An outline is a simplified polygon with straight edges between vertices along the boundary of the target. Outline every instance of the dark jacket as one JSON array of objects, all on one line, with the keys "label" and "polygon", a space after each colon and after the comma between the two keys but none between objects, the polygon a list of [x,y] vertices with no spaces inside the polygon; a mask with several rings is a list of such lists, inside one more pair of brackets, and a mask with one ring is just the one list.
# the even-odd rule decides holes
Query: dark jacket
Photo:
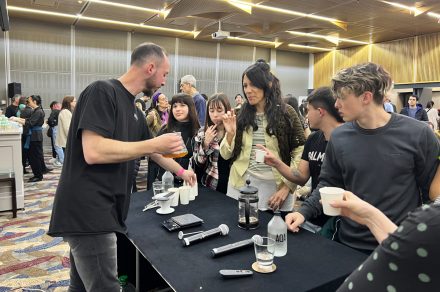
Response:
[{"label": "dark jacket", "polygon": [[[415,115],[415,119],[419,120],[420,121],[429,121],[428,118],[426,111],[424,110],[422,105],[418,104],[417,105],[417,110]],[[401,110],[400,114],[402,114],[408,116],[409,116],[409,107],[405,107]]]}]

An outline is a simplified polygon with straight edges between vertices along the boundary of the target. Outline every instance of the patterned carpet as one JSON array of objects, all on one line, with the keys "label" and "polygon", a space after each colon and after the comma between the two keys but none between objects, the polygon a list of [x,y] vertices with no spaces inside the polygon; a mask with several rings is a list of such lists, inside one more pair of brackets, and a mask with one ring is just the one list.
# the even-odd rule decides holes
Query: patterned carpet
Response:
[{"label": "patterned carpet", "polygon": [[[70,266],[68,245],[59,238],[52,238],[46,234],[50,219],[54,195],[60,174],[62,168],[54,168],[52,172],[45,175],[43,181],[35,183],[28,183],[27,180],[33,175],[29,174],[25,175],[24,180],[25,193],[24,210],[19,210],[17,218],[12,219],[12,212],[0,213],[0,292],[11,291],[67,291],[69,283],[69,274]],[[146,164],[144,160],[137,181],[143,183],[137,187],[145,188]],[[48,161],[50,157],[46,157],[47,167],[52,167]]]}]

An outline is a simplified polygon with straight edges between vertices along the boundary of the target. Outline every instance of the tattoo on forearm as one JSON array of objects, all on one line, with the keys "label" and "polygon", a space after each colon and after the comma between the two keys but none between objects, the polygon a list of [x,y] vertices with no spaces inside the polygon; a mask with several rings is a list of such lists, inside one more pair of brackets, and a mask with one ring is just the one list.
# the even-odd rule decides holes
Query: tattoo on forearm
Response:
[{"label": "tattoo on forearm", "polygon": [[297,177],[301,177],[301,173],[296,169],[295,168],[292,172],[293,176]]}]

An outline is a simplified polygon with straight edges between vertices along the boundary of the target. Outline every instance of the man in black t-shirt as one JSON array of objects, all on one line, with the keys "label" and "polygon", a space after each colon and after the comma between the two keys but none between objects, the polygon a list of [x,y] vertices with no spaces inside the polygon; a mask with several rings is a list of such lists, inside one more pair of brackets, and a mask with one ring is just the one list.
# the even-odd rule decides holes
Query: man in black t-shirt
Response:
[{"label": "man in black t-shirt", "polygon": [[[307,108],[309,124],[311,129],[317,130],[310,135],[305,143],[303,153],[298,168],[293,170],[279,159],[263,147],[259,147],[268,153],[265,157],[265,163],[276,168],[285,178],[299,185],[304,185],[311,177],[312,183],[312,192],[317,187],[322,164],[324,159],[327,142],[330,138],[332,131],[343,123],[342,119],[334,106],[335,100],[329,87],[322,87],[313,91],[307,99]],[[326,221],[328,217],[324,215],[317,220],[313,220],[312,223],[322,226]]]},{"label": "man in black t-shirt", "polygon": [[179,136],[171,134],[151,139],[144,117],[135,105],[135,95],[148,90],[156,90],[164,85],[169,71],[169,60],[163,48],[151,43],[145,43],[137,47],[133,52],[131,58],[131,65],[127,72],[117,79],[97,81],[89,85],[81,94],[72,117],[67,140],[65,160],[54,202],[52,215],[48,233],[51,236],[61,236],[69,243],[71,267],[69,291],[118,292],[120,288],[117,276],[116,232],[126,233],[125,221],[129,205],[135,159],[147,155],[164,168],[175,173],[193,186],[195,179],[194,172],[185,170],[172,159],[165,158],[160,154],[176,152],[182,150],[182,141]]},{"label": "man in black t-shirt", "polygon": [[11,104],[6,108],[5,115],[7,118],[14,117],[16,116],[18,109],[19,101],[21,97],[20,95],[14,95],[11,99]]}]

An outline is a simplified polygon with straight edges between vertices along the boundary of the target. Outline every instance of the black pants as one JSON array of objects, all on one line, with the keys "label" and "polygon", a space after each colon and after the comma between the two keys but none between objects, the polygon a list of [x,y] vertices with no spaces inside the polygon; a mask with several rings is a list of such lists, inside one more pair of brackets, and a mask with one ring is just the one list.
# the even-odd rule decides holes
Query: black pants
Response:
[{"label": "black pants", "polygon": [[29,153],[29,160],[34,177],[43,178],[43,172],[46,168],[44,161],[43,150],[42,141],[32,141],[30,142]]},{"label": "black pants", "polygon": [[27,165],[29,154],[29,149],[25,149],[24,147],[26,140],[27,135],[22,135],[21,139],[22,151],[22,162],[23,168],[24,170]]}]

